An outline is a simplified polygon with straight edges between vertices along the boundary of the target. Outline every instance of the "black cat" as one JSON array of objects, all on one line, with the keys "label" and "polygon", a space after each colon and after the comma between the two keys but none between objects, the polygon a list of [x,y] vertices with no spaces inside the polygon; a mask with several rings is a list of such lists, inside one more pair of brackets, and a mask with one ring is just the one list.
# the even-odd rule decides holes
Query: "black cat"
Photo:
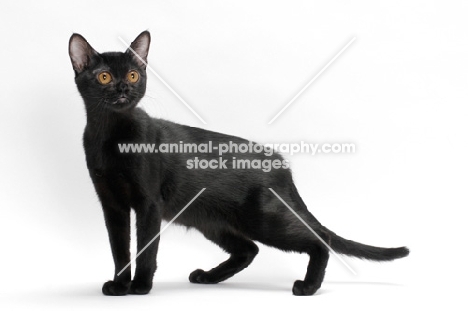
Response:
[{"label": "black cat", "polygon": [[[105,295],[146,294],[151,290],[155,271],[159,237],[146,248],[136,260],[136,271],[132,282],[130,267],[119,273],[130,262],[130,208],[136,211],[137,243],[139,252],[160,232],[162,219],[170,220],[205,187],[207,189],[174,221],[179,224],[199,230],[206,238],[215,243],[230,254],[230,258],[209,271],[199,269],[192,272],[189,277],[190,282],[208,284],[224,281],[245,268],[251,263],[258,251],[255,241],[283,250],[309,254],[310,258],[305,279],[294,283],[293,290],[294,295],[312,295],[321,287],[330,251],[322,241],[338,253],[373,260],[386,261],[407,256],[410,251],[406,248],[382,248],[365,245],[342,238],[320,224],[308,210],[298,193],[287,165],[279,165],[270,171],[256,168],[233,169],[233,158],[247,160],[278,160],[282,164],[286,161],[278,154],[230,152],[222,156],[227,160],[225,168],[196,169],[187,165],[192,159],[218,160],[218,152],[176,153],[124,153],[118,148],[121,143],[150,143],[160,146],[171,143],[188,143],[203,144],[211,141],[213,145],[231,142],[243,145],[250,142],[241,138],[152,118],[136,106],[145,94],[147,77],[146,61],[150,43],[150,34],[146,31],[138,36],[125,53],[117,52],[97,53],[80,34],[72,34],[69,43],[69,53],[75,74],[75,81],[86,106],[87,122],[83,137],[88,169],[96,191],[101,201],[115,265],[114,280],[104,283],[102,290]],[[270,189],[276,193],[321,237],[321,241],[280,201]]]}]

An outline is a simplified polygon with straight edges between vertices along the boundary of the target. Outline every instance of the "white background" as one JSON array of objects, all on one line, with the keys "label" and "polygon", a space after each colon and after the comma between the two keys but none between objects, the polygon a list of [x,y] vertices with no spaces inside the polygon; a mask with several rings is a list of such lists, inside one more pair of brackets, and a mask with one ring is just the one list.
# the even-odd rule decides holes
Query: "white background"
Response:
[{"label": "white background", "polygon": [[[427,306],[461,309],[466,277],[465,212],[467,206],[467,85],[468,79],[467,2],[458,1],[306,1],[84,1],[18,1],[2,3],[0,18],[1,59],[0,166],[0,235],[1,247],[0,308],[4,310],[25,309],[63,310],[102,309],[125,310],[176,308],[193,310],[282,309],[289,308],[337,310],[341,308],[368,310],[412,309]],[[125,49],[118,36],[129,42],[147,28],[152,35],[149,63],[209,124],[204,125],[150,72],[147,95],[141,105],[153,116],[263,142],[354,142],[358,148],[354,155],[291,156],[292,168],[299,191],[315,216],[327,227],[347,238],[378,246],[410,246],[410,257],[391,263],[375,263],[345,258],[358,273],[355,277],[335,259],[331,257],[322,289],[313,297],[296,297],[291,294],[292,283],[306,274],[307,257],[264,247],[249,268],[222,284],[211,286],[189,284],[187,275],[196,268],[210,269],[227,256],[196,232],[173,226],[162,235],[154,288],[148,296],[104,297],[100,285],[113,276],[113,266],[101,209],[87,173],[81,139],[85,118],[83,103],[75,86],[67,49],[70,34],[80,32],[99,52]],[[357,40],[271,126],[266,123],[354,36]]]}]

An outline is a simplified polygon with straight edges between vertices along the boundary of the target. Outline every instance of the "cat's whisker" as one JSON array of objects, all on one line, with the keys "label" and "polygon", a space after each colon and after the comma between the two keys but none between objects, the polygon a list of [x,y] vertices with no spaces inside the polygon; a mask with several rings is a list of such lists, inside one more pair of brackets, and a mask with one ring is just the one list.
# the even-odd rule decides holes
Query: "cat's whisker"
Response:
[{"label": "cat's whisker", "polygon": [[165,106],[160,102],[158,98],[151,97],[147,95],[145,95],[140,102],[142,107],[152,115],[159,118],[160,117],[164,117],[167,115],[167,111],[165,110]]}]

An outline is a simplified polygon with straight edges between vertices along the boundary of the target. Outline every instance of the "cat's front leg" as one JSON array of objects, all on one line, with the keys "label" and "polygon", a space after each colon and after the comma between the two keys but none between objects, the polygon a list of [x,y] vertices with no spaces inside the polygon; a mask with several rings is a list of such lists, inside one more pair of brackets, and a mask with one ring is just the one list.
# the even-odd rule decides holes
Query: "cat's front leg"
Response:
[{"label": "cat's front leg", "polygon": [[113,280],[104,283],[102,290],[103,294],[115,296],[126,295],[129,290],[131,282],[131,270],[130,266],[119,274],[130,261],[130,209],[127,210],[117,209],[107,206],[103,206],[104,214],[114,261],[115,271]]},{"label": "cat's front leg", "polygon": [[122,270],[130,261],[130,205],[125,203],[125,198],[118,196],[121,192],[111,187],[105,182],[95,182],[95,188],[101,201],[106,225],[113,257],[115,270],[113,280],[105,283],[102,288],[102,294],[116,296],[126,295],[130,289],[131,279],[131,268],[129,265],[123,272]]},{"label": "cat's front leg", "polygon": [[130,293],[141,295],[146,294],[151,290],[153,282],[153,277],[157,267],[156,259],[160,237],[159,236],[161,225],[161,212],[155,204],[148,203],[135,209],[136,213],[137,241],[138,256],[136,259],[136,266],[135,275],[130,288]]}]

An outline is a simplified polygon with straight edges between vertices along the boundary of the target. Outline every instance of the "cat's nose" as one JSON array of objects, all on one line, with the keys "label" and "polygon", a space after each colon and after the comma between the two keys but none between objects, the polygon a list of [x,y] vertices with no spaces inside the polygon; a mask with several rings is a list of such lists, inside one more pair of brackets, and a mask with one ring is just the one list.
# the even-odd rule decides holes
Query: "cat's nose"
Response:
[{"label": "cat's nose", "polygon": [[128,89],[128,87],[127,83],[123,82],[119,82],[121,83],[119,85],[118,83],[117,90],[122,93],[127,93]]}]

